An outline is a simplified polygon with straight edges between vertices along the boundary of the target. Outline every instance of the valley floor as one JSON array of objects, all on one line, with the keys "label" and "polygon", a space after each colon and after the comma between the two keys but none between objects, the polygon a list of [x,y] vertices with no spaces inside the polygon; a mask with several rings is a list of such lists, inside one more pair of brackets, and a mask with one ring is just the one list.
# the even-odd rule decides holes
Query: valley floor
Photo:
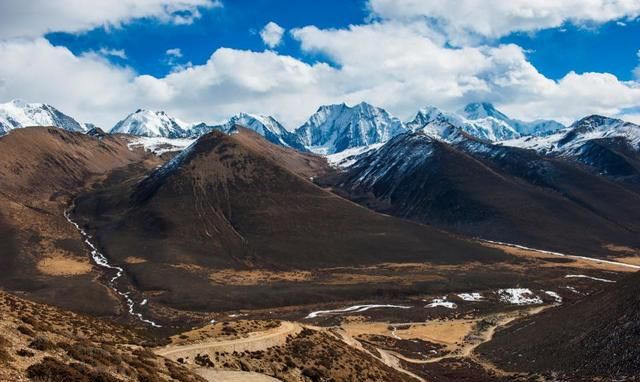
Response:
[{"label": "valley floor", "polygon": [[[197,329],[173,336],[171,344],[154,349],[155,353],[187,366],[209,381],[291,381],[304,381],[307,373],[335,377],[340,364],[356,358],[370,367],[385,367],[393,370],[412,381],[442,381],[463,380],[476,381],[511,380],[528,380],[533,377],[552,381],[552,376],[509,372],[500,369],[475,351],[478,346],[491,340],[496,332],[518,320],[567,303],[571,303],[616,282],[623,274],[635,271],[636,265],[621,259],[614,261],[603,261],[576,256],[567,258],[563,255],[514,245],[493,242],[487,244],[529,261],[530,271],[555,269],[558,273],[536,282],[526,279],[511,289],[487,290],[449,291],[437,296],[416,296],[399,299],[385,299],[384,303],[369,301],[356,301],[352,304],[292,307],[262,311],[245,311],[216,316],[216,321]],[[349,357],[342,352],[334,356],[329,364],[318,364],[312,356],[304,361],[296,360],[295,353],[301,351],[300,341],[308,336],[324,339],[304,345],[304,357],[324,346],[340,346],[349,349]],[[416,264],[404,264],[404,270],[415,271]],[[286,318],[292,321],[282,321],[277,318]]]}]

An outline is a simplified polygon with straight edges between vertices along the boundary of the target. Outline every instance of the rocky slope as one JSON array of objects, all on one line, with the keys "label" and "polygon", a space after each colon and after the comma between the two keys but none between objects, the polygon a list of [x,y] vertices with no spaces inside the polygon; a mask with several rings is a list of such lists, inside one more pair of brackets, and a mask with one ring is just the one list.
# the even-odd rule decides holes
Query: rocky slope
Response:
[{"label": "rocky slope", "polygon": [[264,137],[268,141],[275,144],[295,149],[303,152],[307,150],[298,136],[285,129],[283,125],[279,123],[276,119],[270,116],[249,114],[250,113],[240,113],[230,118],[227,122],[221,125],[211,126],[207,126],[197,125],[193,132],[192,136],[200,136],[214,130],[219,130],[228,134],[234,132],[236,126],[241,126],[253,131]]},{"label": "rocky slope", "polygon": [[584,254],[605,255],[609,252],[603,246],[616,242],[634,247],[640,245],[636,234],[640,229],[636,217],[640,212],[640,195],[563,160],[543,157],[532,151],[494,145],[474,138],[450,126],[448,131],[449,143],[422,133],[400,135],[378,149],[365,154],[339,175],[320,180],[324,184],[332,184],[353,200],[385,213],[416,220],[469,235],[549,249]]},{"label": "rocky slope", "polygon": [[632,380],[640,374],[640,349],[637,345],[640,337],[640,298],[637,292],[640,285],[640,274],[633,274],[626,279],[599,292],[586,297],[574,304],[548,310],[537,316],[520,321],[497,333],[492,341],[479,347],[479,352],[493,361],[500,367],[509,370],[544,372],[554,376],[582,380],[592,380],[596,378],[607,380]]}]

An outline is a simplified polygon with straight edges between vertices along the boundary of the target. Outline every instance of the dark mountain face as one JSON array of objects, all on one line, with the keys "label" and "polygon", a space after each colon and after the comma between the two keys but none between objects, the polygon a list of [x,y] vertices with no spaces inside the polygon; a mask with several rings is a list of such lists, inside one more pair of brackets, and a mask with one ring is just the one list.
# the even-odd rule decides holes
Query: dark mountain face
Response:
[{"label": "dark mountain face", "polygon": [[595,173],[602,175],[621,182],[637,192],[640,191],[640,151],[632,146],[629,141],[621,137],[612,137],[610,138],[602,138],[590,140],[570,152],[570,158],[593,169]]},{"label": "dark mountain face", "polygon": [[640,348],[637,343],[640,336],[640,296],[637,291],[640,286],[640,274],[634,274],[599,293],[593,294],[574,304],[551,309],[533,317],[518,321],[496,334],[491,342],[481,345],[477,350],[502,368],[508,370],[543,372],[554,372],[579,377],[601,377],[622,380],[626,377],[637,377],[640,373]]},{"label": "dark mountain face", "polygon": [[[477,258],[489,262],[507,258],[503,253],[452,236],[422,225],[381,215],[356,205],[314,185],[308,178],[319,171],[309,169],[318,157],[275,146],[254,134],[242,130],[232,136],[213,131],[161,168],[139,182],[106,182],[105,187],[78,199],[76,214],[95,235],[105,254],[118,263],[125,263],[128,256],[141,257],[145,261],[127,266],[127,273],[140,290],[162,290],[161,302],[172,306],[214,310],[241,306],[266,306],[284,303],[285,293],[289,304],[308,302],[311,295],[327,288],[312,284],[291,286],[264,294],[264,289],[212,286],[208,274],[215,269],[316,269],[324,267],[355,266],[385,262],[405,262],[414,261],[450,264]],[[291,288],[296,288],[295,296],[290,295]]]},{"label": "dark mountain face", "polygon": [[[32,298],[79,311],[100,315],[115,315],[120,304],[110,294],[108,288],[97,282],[101,275],[90,263],[83,241],[76,230],[64,217],[64,212],[70,204],[73,195],[109,171],[148,160],[151,166],[154,162],[142,150],[132,151],[128,149],[126,139],[105,135],[99,139],[85,134],[69,132],[58,128],[33,127],[16,130],[0,139],[0,270],[0,287],[9,291],[19,291]],[[102,301],[98,305],[92,301]]]},{"label": "dark mountain face", "polygon": [[636,247],[640,244],[637,234],[640,228],[636,218],[640,212],[640,199],[638,194],[615,183],[565,161],[543,157],[533,151],[493,145],[461,134],[449,144],[423,135],[405,135],[397,137],[378,150],[367,154],[343,173],[333,178],[324,178],[321,182],[332,184],[353,200],[383,212],[435,225],[448,230],[490,239],[583,254],[607,255],[604,245],[617,242]]}]

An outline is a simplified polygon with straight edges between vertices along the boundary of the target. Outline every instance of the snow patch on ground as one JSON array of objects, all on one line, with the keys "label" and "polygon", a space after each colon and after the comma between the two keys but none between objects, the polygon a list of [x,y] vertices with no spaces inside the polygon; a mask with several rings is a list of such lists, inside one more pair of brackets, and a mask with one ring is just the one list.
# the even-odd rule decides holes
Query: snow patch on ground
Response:
[{"label": "snow patch on ground", "polygon": [[496,291],[496,293],[502,302],[517,305],[525,305],[540,304],[544,302],[529,289],[525,288],[508,288],[506,289],[500,289]]},{"label": "snow patch on ground", "polygon": [[576,275],[570,274],[572,275],[566,275],[565,278],[584,278],[607,283],[616,283],[616,281],[607,279],[594,277],[585,275]]},{"label": "snow patch on ground", "polygon": [[319,317],[325,315],[330,315],[348,313],[356,313],[363,312],[370,309],[379,308],[391,308],[408,309],[412,306],[395,305],[371,304],[369,305],[356,305],[342,309],[328,310],[314,311],[309,314],[304,318],[309,319]]},{"label": "snow patch on ground", "polygon": [[464,301],[469,301],[474,302],[481,301],[483,300],[483,296],[479,293],[475,292],[470,292],[472,293],[461,293],[456,295]]},{"label": "snow patch on ground", "polygon": [[457,304],[453,303],[454,302],[447,301],[447,296],[443,296],[442,298],[435,298],[428,304],[424,307],[427,308],[444,307],[450,309],[455,309],[457,308]]}]

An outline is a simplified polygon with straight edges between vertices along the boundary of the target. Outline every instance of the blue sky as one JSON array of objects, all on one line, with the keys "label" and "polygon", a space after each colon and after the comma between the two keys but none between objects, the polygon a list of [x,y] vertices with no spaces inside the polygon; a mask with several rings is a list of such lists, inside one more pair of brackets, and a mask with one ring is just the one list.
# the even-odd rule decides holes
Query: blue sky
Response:
[{"label": "blue sky", "polygon": [[[132,66],[138,73],[163,76],[172,69],[167,63],[165,52],[169,49],[180,48],[183,56],[178,62],[198,64],[204,63],[217,48],[224,47],[261,51],[266,48],[258,32],[272,20],[287,30],[308,25],[315,25],[322,28],[337,28],[360,23],[367,17],[366,2],[362,0],[333,0],[311,1],[281,0],[229,0],[224,2],[224,7],[203,11],[202,17],[190,25],[168,25],[152,20],[140,20],[118,28],[97,28],[81,34],[60,32],[47,34],[46,38],[54,44],[67,47],[76,54],[99,49],[103,47],[118,50],[123,49],[127,56],[126,60],[111,56],[107,58],[116,64]],[[323,58],[312,54],[304,54],[300,49],[298,44],[285,34],[282,44],[276,49],[280,53],[297,57],[307,62]]]},{"label": "blue sky", "polygon": [[435,106],[454,112],[469,102],[490,101],[512,117],[523,119],[553,118],[566,124],[594,112],[640,122],[640,1],[616,0],[557,0],[553,2],[530,0],[349,0],[297,1],[287,0],[58,0],[0,1],[0,103],[19,97],[27,101],[50,103],[78,119],[108,128],[137,108],[164,110],[188,122],[221,122],[235,113],[244,112],[273,115],[293,130],[322,104],[370,102],[405,120],[411,118],[420,107]]},{"label": "blue sky", "polygon": [[558,79],[562,77],[569,71],[584,72],[607,72],[615,74],[620,80],[631,80],[633,76],[632,72],[638,65],[638,58],[637,53],[640,48],[640,22],[636,21],[620,23],[613,21],[602,25],[589,27],[571,25],[539,31],[535,33],[514,33],[503,38],[500,42],[517,44],[530,51],[528,57],[540,72],[551,78]]},{"label": "blue sky", "polygon": [[[334,0],[312,1],[282,0],[226,0],[224,7],[204,11],[201,18],[190,25],[168,25],[152,20],[140,20],[118,28],[99,27],[81,34],[60,32],[47,34],[46,38],[55,45],[65,46],[77,54],[102,48],[124,50],[127,56],[126,60],[113,56],[106,57],[115,64],[132,66],[138,73],[165,76],[171,69],[165,53],[168,49],[179,48],[184,56],[177,62],[199,64],[204,63],[215,49],[222,47],[260,51],[265,48],[258,32],[271,20],[288,30],[308,25],[314,25],[320,28],[344,28],[351,24],[363,23],[369,16],[366,0]],[[612,21],[601,25],[579,26],[568,23],[564,26],[533,32],[515,32],[492,43],[516,43],[528,51],[527,56],[540,72],[550,78],[559,79],[571,71],[582,72],[611,72],[622,80],[631,80],[633,70],[638,64],[637,52],[640,48],[640,21],[622,22]],[[298,43],[285,33],[282,44],[276,49],[279,53],[295,56],[307,62],[328,58],[302,52]]]}]

